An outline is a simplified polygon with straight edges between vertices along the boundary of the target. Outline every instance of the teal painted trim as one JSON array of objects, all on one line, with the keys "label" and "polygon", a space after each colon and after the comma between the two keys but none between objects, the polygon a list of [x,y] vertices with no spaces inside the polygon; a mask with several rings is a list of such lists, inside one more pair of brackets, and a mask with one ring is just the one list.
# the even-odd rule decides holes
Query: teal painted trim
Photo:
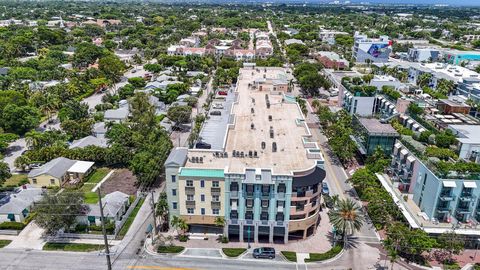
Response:
[{"label": "teal painted trim", "polygon": [[224,178],[224,170],[214,169],[200,169],[186,168],[182,168],[180,172],[180,176],[185,177],[203,177],[220,178]]}]

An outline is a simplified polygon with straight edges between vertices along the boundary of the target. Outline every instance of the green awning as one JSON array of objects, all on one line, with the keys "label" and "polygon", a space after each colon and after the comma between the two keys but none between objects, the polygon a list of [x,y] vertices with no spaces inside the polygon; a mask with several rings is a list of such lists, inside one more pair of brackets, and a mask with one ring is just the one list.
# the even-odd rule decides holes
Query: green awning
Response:
[{"label": "green awning", "polygon": [[180,174],[180,176],[185,177],[199,177],[218,178],[224,178],[224,170],[216,169],[200,169],[186,168],[182,168]]}]

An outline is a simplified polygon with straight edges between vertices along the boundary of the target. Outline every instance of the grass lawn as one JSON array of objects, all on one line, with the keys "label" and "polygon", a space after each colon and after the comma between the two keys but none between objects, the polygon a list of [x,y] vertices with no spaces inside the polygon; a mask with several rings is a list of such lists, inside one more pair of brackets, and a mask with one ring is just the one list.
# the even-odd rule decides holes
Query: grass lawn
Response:
[{"label": "grass lawn", "polygon": [[239,256],[247,250],[244,248],[222,248],[222,251],[226,256],[231,257],[237,257]]},{"label": "grass lawn", "polygon": [[2,248],[6,246],[11,243],[12,240],[0,240],[0,248]]},{"label": "grass lawn", "polygon": [[88,204],[93,204],[98,203],[98,194],[95,192],[85,192],[84,195],[84,202]]},{"label": "grass lawn", "polygon": [[305,262],[309,262],[322,261],[330,259],[334,257],[342,251],[343,247],[341,244],[339,245],[337,245],[328,251],[324,253],[312,253],[308,254],[310,255],[309,259],[305,259]]},{"label": "grass lawn", "polygon": [[157,250],[158,253],[179,253],[183,251],[184,249],[184,247],[182,246],[159,246]]},{"label": "grass lawn", "polygon": [[297,259],[296,252],[286,251],[281,251],[281,254],[288,260],[292,262],[297,262]]},{"label": "grass lawn", "polygon": [[110,169],[108,168],[99,168],[89,175],[80,189],[81,191],[86,193],[91,191],[110,171]]},{"label": "grass lawn", "polygon": [[58,243],[48,242],[44,245],[43,250],[44,250],[52,251],[53,250],[81,252],[88,252],[102,250],[104,249],[104,245],[89,244],[77,243]]},{"label": "grass lawn", "polygon": [[110,171],[110,169],[108,168],[98,168],[92,173],[88,176],[85,182],[88,183],[93,183],[95,184],[100,182]]},{"label": "grass lawn", "polygon": [[4,182],[3,187],[15,186],[15,187],[20,185],[28,183],[28,179],[26,175],[24,174],[13,174],[10,178],[6,179],[5,184]]},{"label": "grass lawn", "polygon": [[145,199],[143,198],[141,198],[134,209],[133,210],[130,215],[127,219],[120,231],[118,235],[119,235],[120,238],[123,238],[128,231],[129,228],[133,222],[140,208],[143,204]]}]

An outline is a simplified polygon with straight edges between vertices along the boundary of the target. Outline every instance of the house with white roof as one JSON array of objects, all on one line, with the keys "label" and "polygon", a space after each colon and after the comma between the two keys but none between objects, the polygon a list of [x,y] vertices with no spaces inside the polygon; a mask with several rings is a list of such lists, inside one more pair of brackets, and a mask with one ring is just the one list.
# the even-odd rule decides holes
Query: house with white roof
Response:
[{"label": "house with white roof", "polygon": [[58,157],[46,163],[39,168],[31,170],[28,175],[29,183],[33,186],[37,187],[60,186],[68,182],[74,184],[82,180],[91,172],[93,168],[94,162],[83,161],[73,160],[66,158],[62,157]]}]

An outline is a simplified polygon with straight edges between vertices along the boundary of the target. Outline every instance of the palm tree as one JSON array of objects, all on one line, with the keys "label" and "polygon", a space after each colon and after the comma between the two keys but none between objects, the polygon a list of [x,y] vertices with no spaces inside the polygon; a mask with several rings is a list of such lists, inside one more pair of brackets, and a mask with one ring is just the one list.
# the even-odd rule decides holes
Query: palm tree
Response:
[{"label": "palm tree", "polygon": [[170,222],[171,225],[174,230],[177,230],[177,234],[178,233],[178,229],[179,227],[180,221],[181,219],[177,216],[172,216],[172,218]]},{"label": "palm tree", "polygon": [[331,224],[340,231],[343,235],[344,246],[347,240],[347,235],[353,233],[361,228],[365,219],[360,207],[353,200],[346,198],[348,199],[343,199],[338,202],[335,208],[328,213],[330,220]]},{"label": "palm tree", "polygon": [[178,230],[181,230],[183,235],[188,229],[188,225],[185,220],[186,219],[181,218],[177,216],[172,216],[171,225],[176,231],[177,229],[177,234],[180,235],[180,231]]},{"label": "palm tree", "polygon": [[217,216],[214,221],[215,225],[219,227],[223,227],[223,234],[225,237],[226,233],[226,229],[227,227],[225,225],[226,221],[224,217],[220,216]]},{"label": "palm tree", "polygon": [[43,133],[38,132],[38,131],[33,130],[31,131],[30,131],[25,134],[25,138],[26,144],[29,149],[36,149],[40,147],[42,143],[43,139]]},{"label": "palm tree", "polygon": [[162,231],[164,231],[168,229],[168,218],[169,214],[168,209],[167,194],[164,192],[163,191],[160,195],[160,196],[159,200],[157,204],[156,211],[157,215],[160,217],[161,221],[161,225],[160,227]]}]

